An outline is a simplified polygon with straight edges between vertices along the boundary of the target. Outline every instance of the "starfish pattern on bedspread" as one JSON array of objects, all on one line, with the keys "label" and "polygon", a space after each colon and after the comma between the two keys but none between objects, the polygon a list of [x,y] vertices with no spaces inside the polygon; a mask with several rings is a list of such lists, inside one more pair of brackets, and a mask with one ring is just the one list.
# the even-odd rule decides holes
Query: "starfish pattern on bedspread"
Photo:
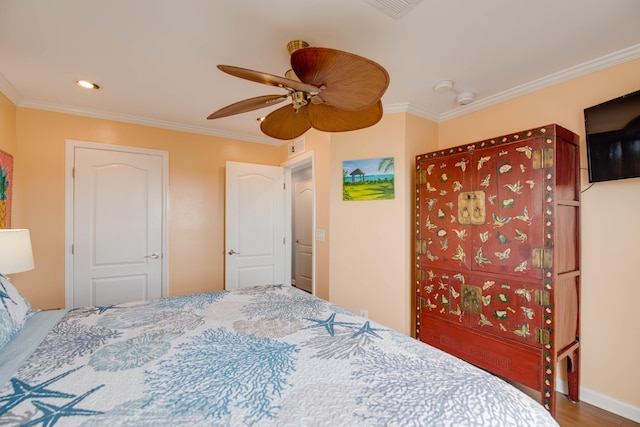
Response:
[{"label": "starfish pattern on bedspread", "polygon": [[11,378],[11,383],[13,387],[13,393],[5,396],[0,396],[0,403],[7,402],[4,406],[0,407],[0,416],[21,403],[30,399],[51,397],[58,398],[72,398],[74,395],[47,389],[48,386],[81,368],[78,367],[57,376],[39,384],[33,386],[16,378]]},{"label": "starfish pattern on bedspread", "polygon": [[359,335],[364,334],[368,334],[381,338],[376,332],[376,331],[381,329],[372,328],[370,322],[371,321],[366,321],[364,325],[351,337],[353,338],[357,337]]},{"label": "starfish pattern on bedspread", "polygon": [[335,335],[335,325],[349,326],[353,326],[355,323],[347,322],[339,322],[335,321],[336,313],[332,313],[328,318],[324,320],[320,319],[314,319],[306,318],[305,320],[311,321],[316,323],[316,324],[308,326],[302,329],[308,329],[320,327],[324,327],[331,336]]},{"label": "starfish pattern on bedspread", "polygon": [[33,405],[43,412],[43,416],[22,425],[22,427],[27,427],[36,425],[41,423],[45,426],[53,426],[61,417],[78,416],[89,416],[102,414],[103,412],[76,408],[73,407],[91,394],[102,387],[104,385],[99,385],[62,406],[58,406],[38,401],[32,401]]},{"label": "starfish pattern on bedspread", "polygon": [[383,330],[372,328],[370,322],[366,321],[360,328],[358,324],[354,322],[336,321],[335,318],[337,313],[333,313],[326,319],[317,319],[306,318],[304,319],[316,323],[305,327],[302,329],[308,329],[324,327],[331,336],[335,336],[335,326],[342,326],[351,329],[359,329],[351,336],[354,338],[362,334],[369,334],[381,338],[375,331]]}]

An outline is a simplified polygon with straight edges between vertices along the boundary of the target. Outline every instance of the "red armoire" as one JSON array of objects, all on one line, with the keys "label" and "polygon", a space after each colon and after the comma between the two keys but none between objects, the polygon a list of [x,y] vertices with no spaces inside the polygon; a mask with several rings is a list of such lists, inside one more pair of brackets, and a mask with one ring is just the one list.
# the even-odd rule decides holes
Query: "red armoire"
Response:
[{"label": "red armoire", "polygon": [[580,188],[578,135],[555,124],[545,126],[417,156],[415,241],[416,325],[417,338],[491,372],[539,391],[542,404],[555,415],[556,364],[566,359],[569,398],[578,401],[579,359],[580,241],[579,234]]}]

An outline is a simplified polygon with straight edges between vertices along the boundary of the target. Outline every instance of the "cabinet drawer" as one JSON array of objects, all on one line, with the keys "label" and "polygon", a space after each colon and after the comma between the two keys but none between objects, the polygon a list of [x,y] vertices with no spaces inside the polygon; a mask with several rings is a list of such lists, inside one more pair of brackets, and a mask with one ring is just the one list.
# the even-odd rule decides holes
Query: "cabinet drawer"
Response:
[{"label": "cabinet drawer", "polygon": [[550,303],[548,292],[543,292],[541,283],[531,283],[515,280],[506,276],[470,274],[458,271],[450,271],[434,269],[421,269],[417,272],[419,276],[418,309],[420,313],[443,320],[447,320],[466,327],[532,347],[540,348],[548,342],[548,326],[545,322],[546,311]]},{"label": "cabinet drawer", "polygon": [[426,316],[421,316],[420,340],[500,376],[505,377],[537,390],[541,390],[543,358],[542,351],[537,349],[515,343],[511,343],[484,333],[459,326],[454,323],[440,320]]},{"label": "cabinet drawer", "polygon": [[[540,348],[547,342],[546,330],[550,326],[545,324],[545,308],[549,304],[548,293],[542,293],[542,283],[533,284],[495,276],[488,277],[486,276],[472,275],[470,289],[475,289],[481,301],[480,313],[469,312],[469,318],[470,327],[492,335],[500,336],[519,343]],[[541,333],[541,329],[546,331]]]}]

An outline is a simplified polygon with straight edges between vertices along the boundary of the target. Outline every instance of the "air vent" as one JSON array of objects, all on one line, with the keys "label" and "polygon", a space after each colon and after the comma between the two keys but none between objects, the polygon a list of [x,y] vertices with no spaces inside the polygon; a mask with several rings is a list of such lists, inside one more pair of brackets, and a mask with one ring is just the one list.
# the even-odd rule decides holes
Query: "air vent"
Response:
[{"label": "air vent", "polygon": [[423,0],[364,0],[365,2],[379,10],[395,19],[397,19],[401,17],[414,8],[414,7]]},{"label": "air vent", "polygon": [[305,151],[305,139],[304,137],[299,139],[288,144],[288,158],[291,158]]}]

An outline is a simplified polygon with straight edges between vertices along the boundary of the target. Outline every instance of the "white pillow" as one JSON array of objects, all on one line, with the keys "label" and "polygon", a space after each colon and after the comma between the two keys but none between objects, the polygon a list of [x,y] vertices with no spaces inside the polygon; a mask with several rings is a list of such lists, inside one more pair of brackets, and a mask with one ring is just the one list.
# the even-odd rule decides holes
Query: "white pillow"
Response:
[{"label": "white pillow", "polygon": [[4,275],[0,274],[0,348],[6,344],[24,325],[27,319],[33,315],[30,304]]}]

